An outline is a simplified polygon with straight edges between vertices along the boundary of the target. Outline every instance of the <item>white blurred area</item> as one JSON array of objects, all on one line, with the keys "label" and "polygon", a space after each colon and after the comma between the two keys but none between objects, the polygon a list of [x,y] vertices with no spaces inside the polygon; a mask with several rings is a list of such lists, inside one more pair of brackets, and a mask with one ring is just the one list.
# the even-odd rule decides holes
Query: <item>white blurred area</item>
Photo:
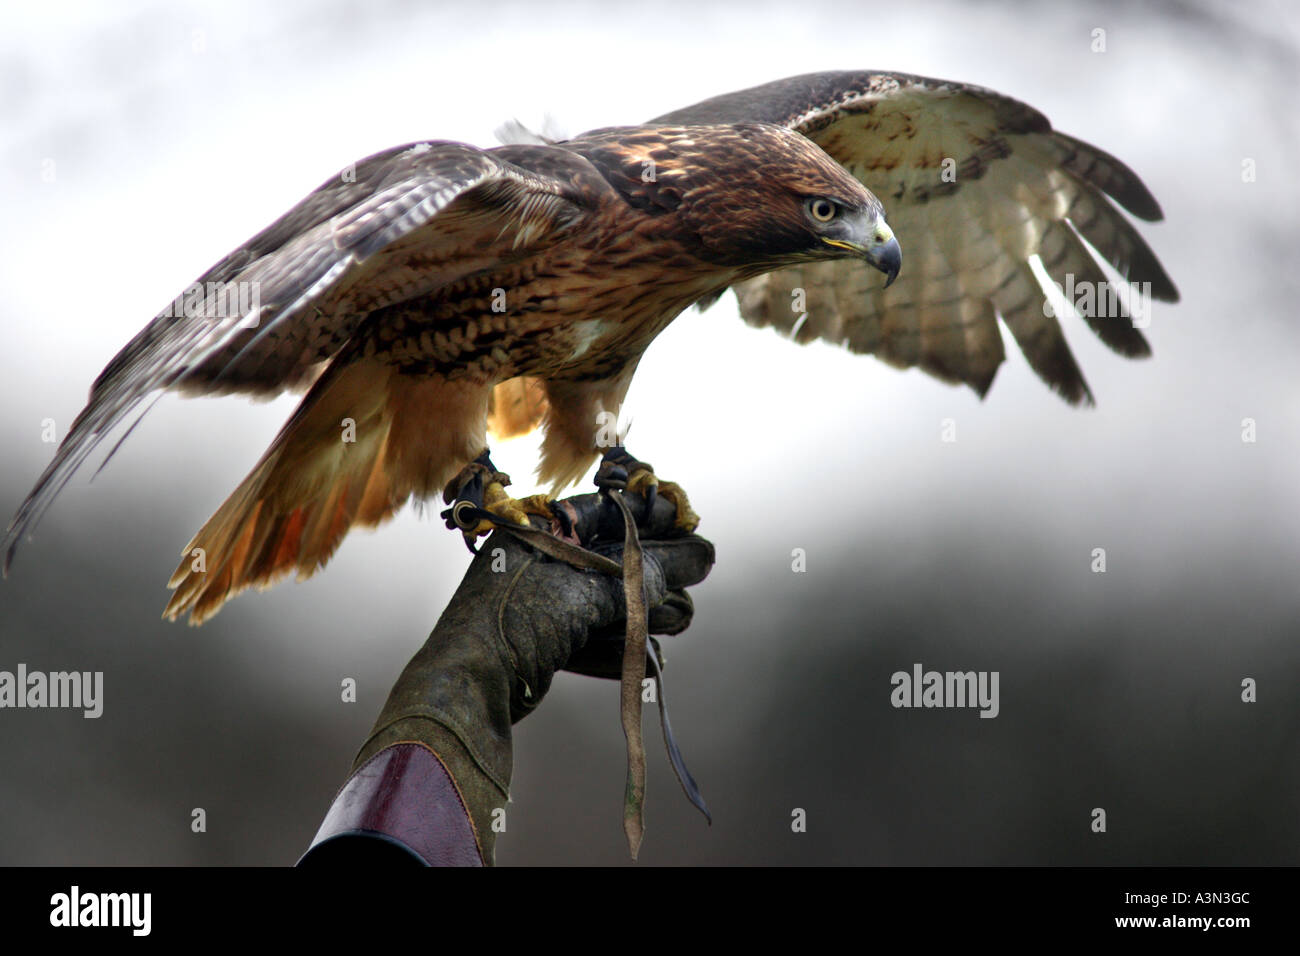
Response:
[{"label": "white blurred area", "polygon": [[[140,2],[19,4],[8,11],[0,45],[0,467],[11,494],[33,482],[54,449],[40,441],[45,418],[63,434],[103,364],[185,285],[348,163],[397,143],[438,137],[489,146],[503,120],[568,131],[633,123],[719,93],[817,69],[885,68],[974,82],[1029,102],[1061,129],[1115,154],[1140,174],[1164,208],[1166,222],[1139,226],[1182,292],[1181,305],[1154,304],[1152,361],[1130,362],[1112,354],[1075,318],[1064,329],[1099,407],[1074,411],[1037,380],[1013,343],[988,399],[819,344],[801,348],[741,323],[730,295],[704,314],[686,312],[647,352],[629,397],[630,449],[688,489],[721,562],[694,599],[715,654],[743,643],[743,630],[718,618],[726,607],[751,615],[754,569],[786,569],[792,546],[830,551],[885,541],[919,577],[954,538],[981,540],[985,559],[1008,570],[1040,560],[1083,568],[1098,543],[1114,546],[1148,593],[1194,586],[1237,560],[1252,560],[1252,587],[1292,590],[1300,547],[1300,394],[1295,386],[1298,224],[1295,6],[1283,3],[1079,8],[1030,3],[653,3],[617,4]],[[156,621],[179,549],[258,459],[297,401],[189,400],[163,399],[94,483],[78,474],[20,554],[0,601],[71,548],[84,558],[60,583],[56,600],[76,605],[97,561],[148,566],[158,586],[134,596],[142,625]],[[268,681],[304,653],[331,681],[341,665],[389,681],[428,631],[466,566],[460,537],[441,528],[434,503],[422,517],[412,508],[376,533],[352,533],[330,566],[312,580],[239,597],[197,635],[172,625],[185,641],[216,635],[232,642]],[[533,437],[494,447],[494,459],[527,491],[536,461]],[[608,711],[610,688],[574,681],[571,702],[598,695]],[[1089,591],[1083,575],[1063,583],[1058,608]],[[1259,442],[1242,444],[1241,419],[1257,419]],[[958,442],[938,441],[944,418],[956,419]],[[1242,159],[1255,159],[1258,181],[1242,183]],[[1107,52],[1091,52],[1094,28],[1106,30]]]}]

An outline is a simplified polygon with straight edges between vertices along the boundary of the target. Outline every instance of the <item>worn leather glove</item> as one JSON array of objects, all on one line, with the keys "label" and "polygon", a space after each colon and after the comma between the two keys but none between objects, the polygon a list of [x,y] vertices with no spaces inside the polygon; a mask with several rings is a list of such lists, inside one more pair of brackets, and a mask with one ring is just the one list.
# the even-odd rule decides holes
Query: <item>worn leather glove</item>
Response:
[{"label": "worn leather glove", "polygon": [[[485,542],[429,638],[402,673],[304,862],[324,862],[326,841],[361,831],[383,834],[414,853],[413,861],[435,864],[492,864],[494,851],[493,813],[504,812],[512,770],[511,725],[536,709],[558,669],[617,679],[621,674],[625,608],[622,578],[576,568],[536,551],[506,531],[497,530]],[[684,589],[704,579],[715,560],[712,544],[695,534],[643,542],[646,598],[651,634],[677,634],[689,625],[693,607]],[[581,506],[571,513],[574,533],[595,552],[622,561],[622,518],[612,503],[591,494],[568,500]],[[647,521],[639,521],[644,536],[673,531],[674,507],[660,498]],[[639,517],[645,503],[629,495],[628,503]]]}]

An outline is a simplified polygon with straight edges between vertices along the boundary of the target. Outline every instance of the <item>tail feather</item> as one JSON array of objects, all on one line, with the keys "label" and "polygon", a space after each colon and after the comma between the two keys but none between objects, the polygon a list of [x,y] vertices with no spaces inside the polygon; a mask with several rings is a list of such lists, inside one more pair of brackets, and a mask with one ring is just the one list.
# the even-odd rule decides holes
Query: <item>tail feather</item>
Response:
[{"label": "tail feather", "polygon": [[[189,543],[169,584],[175,591],[163,614],[172,620],[185,613],[195,626],[213,615],[226,601],[248,587],[267,588],[292,571],[305,580],[330,559],[352,526],[372,527],[391,517],[414,494],[422,498],[439,489],[483,448],[489,389],[434,379],[410,379],[375,361],[359,361],[336,373],[332,369],[318,381],[257,466]],[[345,441],[345,422],[350,418],[350,441]]]}]

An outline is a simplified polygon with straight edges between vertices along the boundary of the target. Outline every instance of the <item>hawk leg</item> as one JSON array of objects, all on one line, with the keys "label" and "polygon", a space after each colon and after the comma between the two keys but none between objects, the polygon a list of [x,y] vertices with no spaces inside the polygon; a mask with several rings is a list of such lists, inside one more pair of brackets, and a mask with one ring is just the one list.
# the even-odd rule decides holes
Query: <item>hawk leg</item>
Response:
[{"label": "hawk leg", "polygon": [[660,480],[655,474],[652,465],[638,460],[631,456],[623,446],[612,446],[604,453],[595,477],[597,487],[623,488],[630,492],[641,495],[646,499],[646,515],[653,509],[656,498],[661,496],[673,504],[676,510],[676,526],[689,533],[694,532],[701,520],[693,510],[686,493],[678,484]]},{"label": "hawk leg", "polygon": [[488,534],[495,528],[491,519],[475,516],[474,509],[481,509],[505,520],[518,524],[529,525],[528,515],[538,515],[549,522],[555,517],[549,506],[553,496],[537,494],[520,499],[513,498],[504,489],[511,484],[509,476],[498,471],[490,459],[489,451],[485,449],[481,455],[463,469],[448,483],[443,493],[444,501],[452,506],[441,514],[450,529],[460,529],[470,550],[476,552],[475,542],[478,537]]}]

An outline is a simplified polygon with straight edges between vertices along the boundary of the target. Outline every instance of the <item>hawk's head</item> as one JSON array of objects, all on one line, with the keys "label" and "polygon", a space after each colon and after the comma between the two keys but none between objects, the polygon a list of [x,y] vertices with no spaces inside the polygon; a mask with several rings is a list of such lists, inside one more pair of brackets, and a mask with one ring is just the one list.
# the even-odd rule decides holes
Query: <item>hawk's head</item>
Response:
[{"label": "hawk's head", "polygon": [[737,268],[747,277],[809,260],[860,257],[884,273],[891,283],[902,265],[900,247],[884,217],[883,205],[869,190],[811,140],[785,128],[758,122],[732,125],[618,128],[583,135],[580,149],[630,204],[652,213],[672,214],[677,224],[699,238],[704,257],[718,265]]}]

